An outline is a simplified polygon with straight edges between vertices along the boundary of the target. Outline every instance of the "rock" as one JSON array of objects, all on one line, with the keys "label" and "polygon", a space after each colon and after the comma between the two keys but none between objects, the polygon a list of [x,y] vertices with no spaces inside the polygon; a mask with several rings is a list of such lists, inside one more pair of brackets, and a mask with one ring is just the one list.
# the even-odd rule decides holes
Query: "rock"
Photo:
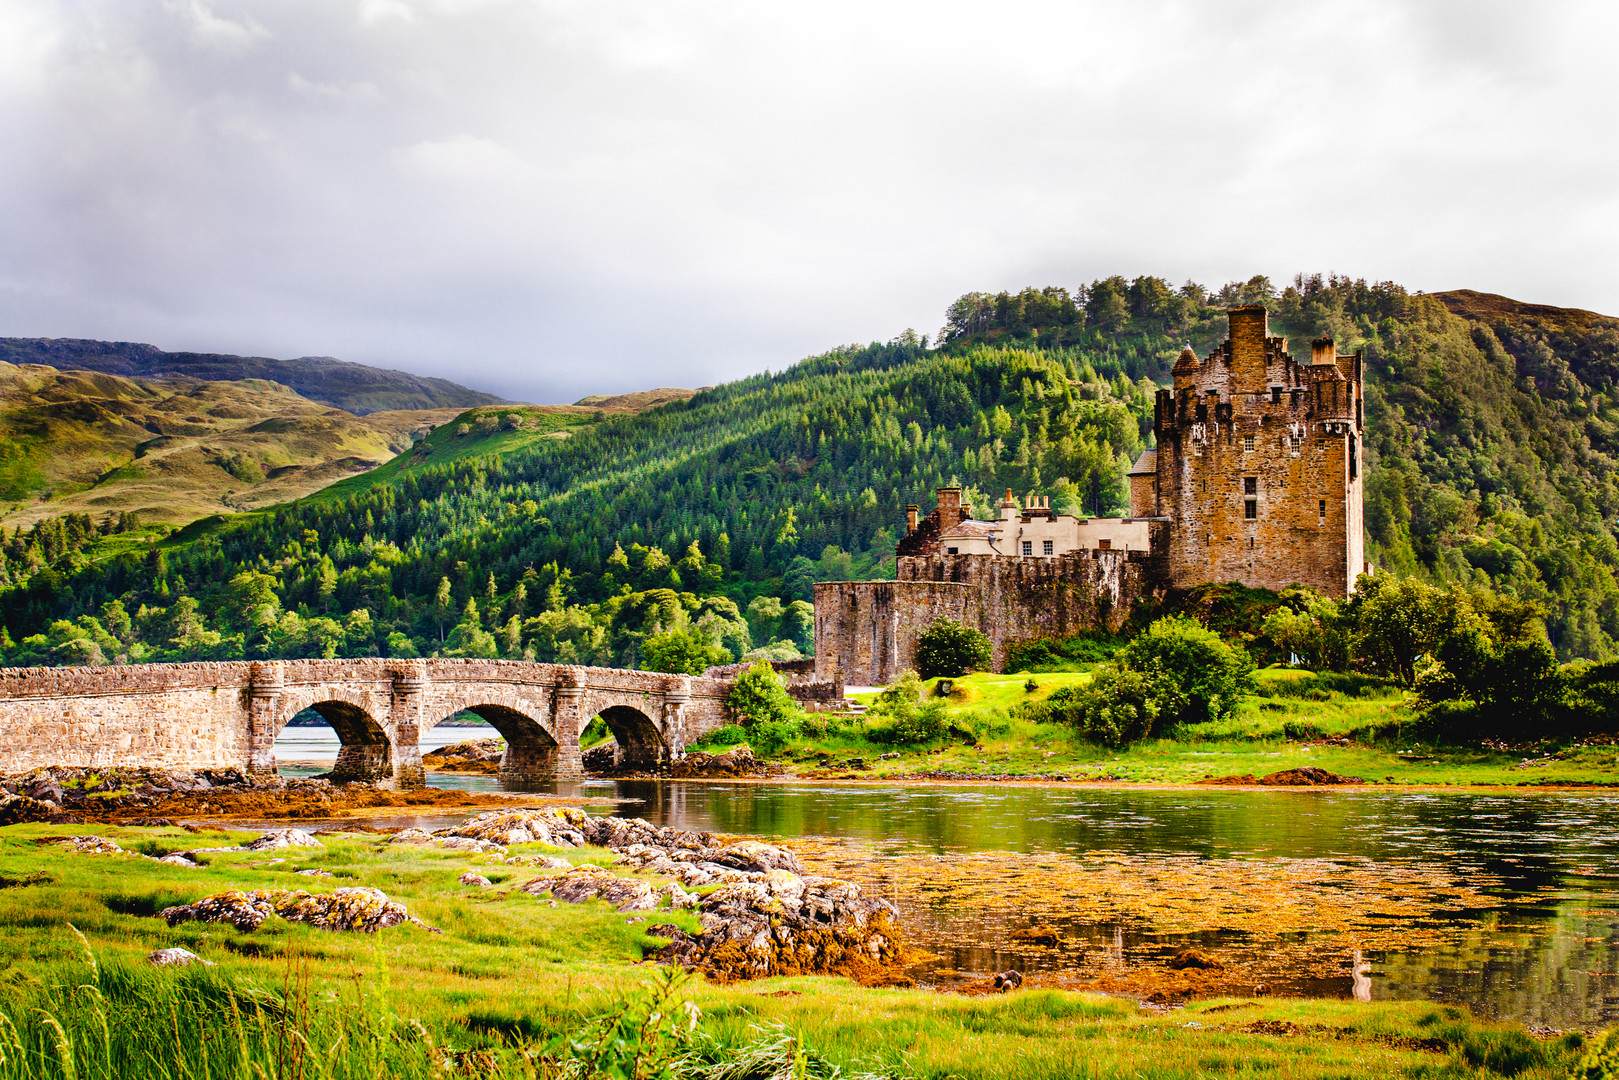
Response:
[{"label": "rock", "polygon": [[323,843],[308,832],[294,827],[267,832],[247,844],[242,850],[257,852],[295,847],[303,847],[324,848]]},{"label": "rock", "polygon": [[335,877],[331,872],[318,868],[307,868],[294,871],[297,875],[304,876],[331,879]]},{"label": "rock", "polygon": [[582,766],[587,772],[598,773],[605,773],[613,770],[616,766],[614,743],[603,743],[582,752]]},{"label": "rock", "polygon": [[776,869],[784,869],[801,876],[805,871],[795,856],[785,849],[756,841],[744,840],[725,847],[714,853],[708,861],[721,865],[752,872],[763,872]]},{"label": "rock", "polygon": [[522,891],[535,895],[549,891],[554,899],[577,904],[590,899],[601,899],[611,904],[620,912],[652,910],[658,905],[659,895],[653,884],[643,879],[618,877],[603,868],[587,863],[570,869],[564,873],[536,878],[522,886]]},{"label": "rock", "polygon": [[49,820],[60,812],[60,807],[54,803],[39,800],[29,796],[8,793],[0,797],[0,825],[4,825]]},{"label": "rock", "polygon": [[1049,946],[1053,947],[1061,945],[1062,941],[1060,936],[1056,930],[1048,927],[1033,927],[1016,930],[1011,933],[1010,938],[1015,943],[1027,945]]},{"label": "rock", "polygon": [[371,933],[409,922],[434,932],[439,931],[409,914],[405,907],[372,887],[337,888],[330,894],[312,894],[299,890],[234,890],[209,896],[193,903],[166,908],[160,914],[171,927],[187,921],[227,923],[244,932],[255,930],[271,915],[329,930]]},{"label": "rock", "polygon": [[147,963],[153,966],[187,966],[200,963],[206,966],[216,966],[214,962],[209,961],[186,949],[178,947],[172,947],[154,951],[147,956]]},{"label": "rock", "polygon": [[55,841],[56,845],[76,852],[96,854],[123,854],[124,850],[114,841],[96,836],[74,836]]},{"label": "rock", "polygon": [[201,864],[182,853],[173,853],[155,859],[155,861],[166,864],[179,866],[191,869],[202,869]]},{"label": "rock", "polygon": [[1226,966],[1216,959],[1201,951],[1194,948],[1188,948],[1177,953],[1169,962],[1169,968],[1176,970],[1196,969],[1209,970],[1222,970]]},{"label": "rock", "polygon": [[489,878],[469,870],[462,873],[458,878],[458,882],[463,885],[485,888],[492,887],[493,883]]},{"label": "rock", "polygon": [[390,836],[389,843],[431,843],[434,839],[433,834],[420,828],[406,828]]},{"label": "rock", "polygon": [[1016,989],[1021,986],[1023,979],[1022,973],[1014,969],[1003,973],[996,974],[993,979],[993,986],[996,991],[1007,992]]},{"label": "rock", "polygon": [[1364,783],[1361,778],[1340,776],[1316,767],[1306,766],[1272,773],[1259,778],[1259,785],[1284,786],[1314,786]]},{"label": "rock", "polygon": [[590,843],[578,826],[587,817],[583,812],[571,807],[549,807],[537,810],[489,811],[451,829],[439,830],[433,835],[440,837],[479,840],[502,847],[525,843],[539,843],[554,847],[580,847]]},{"label": "rock", "polygon": [[53,777],[45,776],[27,783],[20,787],[20,793],[36,801],[61,804],[64,796],[63,788],[59,785]]}]

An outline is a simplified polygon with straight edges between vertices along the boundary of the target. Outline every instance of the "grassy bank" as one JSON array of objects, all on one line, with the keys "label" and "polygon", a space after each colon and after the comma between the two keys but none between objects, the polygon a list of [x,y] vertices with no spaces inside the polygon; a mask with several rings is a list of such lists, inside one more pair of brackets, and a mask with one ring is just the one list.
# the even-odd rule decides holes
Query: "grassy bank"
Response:
[{"label": "grassy bank", "polygon": [[[1402,690],[1385,682],[1350,676],[1320,676],[1294,669],[1264,669],[1256,674],[1260,693],[1244,700],[1234,716],[1115,750],[1087,742],[1066,725],[1028,720],[1019,706],[1044,700],[1061,687],[1085,684],[1091,676],[1083,671],[1009,675],[976,674],[955,680],[945,703],[947,727],[942,736],[912,745],[887,741],[882,723],[868,717],[811,717],[807,728],[774,754],[797,773],[882,777],[935,773],[1000,774],[1182,784],[1246,774],[1256,777],[1308,765],[1382,785],[1478,785],[1619,784],[1619,746],[1582,745],[1505,749],[1445,746],[1424,742]],[[939,679],[925,682],[925,699],[937,700]],[[845,763],[858,758],[864,769],[850,770]]]},{"label": "grassy bank", "polygon": [[[636,964],[648,943],[643,927],[599,902],[555,907],[517,890],[527,870],[483,857],[394,844],[372,835],[326,835],[323,850],[213,853],[204,869],[183,869],[135,857],[80,854],[38,842],[54,833],[43,825],[0,829],[0,1076],[303,1076],[832,1076],[832,1070],[929,1077],[1180,1077],[1263,1074],[1293,1077],[1563,1075],[1579,1052],[1579,1037],[1539,1040],[1512,1026],[1481,1024],[1454,1010],[1411,1004],[1271,1000],[1209,1001],[1167,1012],[1147,1011],[1119,998],[1041,990],[981,998],[899,989],[868,990],[834,978],[792,978],[719,986],[696,980],[659,990],[660,969]],[[379,887],[443,933],[407,925],[370,935],[334,933],[272,919],[250,934],[220,924],[168,927],[157,912],[228,888],[304,888],[318,892],[343,883]],[[79,826],[146,854],[239,841],[242,834]],[[150,949],[187,947],[218,966],[155,971],[142,963]],[[456,877],[471,867],[496,882],[492,890],[460,885]],[[605,851],[562,851],[573,862],[608,860]],[[299,876],[297,869],[324,869],[331,879]]]}]

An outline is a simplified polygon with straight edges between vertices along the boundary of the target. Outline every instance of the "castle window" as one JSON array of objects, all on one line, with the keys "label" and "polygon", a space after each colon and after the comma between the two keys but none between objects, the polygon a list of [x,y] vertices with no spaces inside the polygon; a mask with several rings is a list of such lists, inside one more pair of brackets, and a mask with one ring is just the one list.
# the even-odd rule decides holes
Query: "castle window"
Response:
[{"label": "castle window", "polygon": [[1244,477],[1244,494],[1251,496],[1257,495],[1257,477]]},{"label": "castle window", "polygon": [[1283,387],[1279,386],[1270,386],[1271,400],[1271,404],[1280,404]]},{"label": "castle window", "polygon": [[1043,555],[1050,556],[1054,554],[1054,543],[1051,539],[1042,541]]},{"label": "castle window", "polygon": [[1023,541],[1021,544],[1021,554],[1024,556],[1032,556],[1033,552],[1033,546],[1032,541]]},{"label": "castle window", "polygon": [[1253,498],[1245,499],[1244,516],[1246,520],[1257,520],[1257,500]]},{"label": "castle window", "polygon": [[1098,550],[1111,550],[1111,538],[1100,538],[1098,541]]},{"label": "castle window", "polygon": [[1196,418],[1200,421],[1206,421],[1208,416],[1208,411],[1206,403],[1199,401],[1196,407]]},{"label": "castle window", "polygon": [[959,547],[948,547],[946,550],[948,555],[954,555],[959,554]]},{"label": "castle window", "polygon": [[1243,448],[1244,452],[1253,452],[1255,449],[1255,436],[1251,434],[1246,434],[1243,440]]},{"label": "castle window", "polygon": [[1319,500],[1319,515],[1320,523],[1325,524],[1327,505],[1326,500]]}]

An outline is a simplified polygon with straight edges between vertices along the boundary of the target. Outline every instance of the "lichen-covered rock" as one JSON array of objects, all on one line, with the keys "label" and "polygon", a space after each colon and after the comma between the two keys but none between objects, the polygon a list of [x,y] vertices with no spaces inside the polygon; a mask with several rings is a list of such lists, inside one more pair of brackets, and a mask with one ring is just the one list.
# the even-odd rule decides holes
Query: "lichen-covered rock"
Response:
[{"label": "lichen-covered rock", "polygon": [[492,887],[493,883],[489,878],[470,870],[462,873],[458,879],[459,884],[483,888]]},{"label": "lichen-covered rock", "polygon": [[193,859],[182,853],[172,853],[155,859],[158,862],[190,869],[200,869],[202,865]]},{"label": "lichen-covered rock", "polygon": [[324,844],[308,832],[295,828],[286,828],[267,832],[245,845],[244,850],[251,852],[257,852],[295,847],[323,848]]},{"label": "lichen-covered rock", "polygon": [[166,908],[160,914],[172,927],[187,921],[227,923],[244,932],[255,930],[271,915],[329,930],[371,933],[409,922],[437,933],[437,929],[410,915],[405,907],[373,887],[336,888],[331,894],[312,894],[299,890],[234,890],[206,897],[193,903]]},{"label": "lichen-covered rock", "polygon": [[477,840],[503,846],[526,843],[539,843],[554,847],[581,847],[589,842],[579,826],[586,818],[584,812],[572,807],[548,807],[536,810],[491,811],[477,816],[459,826],[436,832],[436,836]]},{"label": "lichen-covered rock", "polygon": [[[586,843],[616,851],[615,864],[675,879],[661,884],[639,877],[622,877],[593,863],[571,866],[559,858],[535,864],[544,871],[520,888],[527,894],[573,903],[599,898],[623,912],[649,912],[666,908],[696,910],[703,930],[693,935],[672,924],[661,924],[652,932],[670,941],[654,956],[723,978],[747,978],[781,974],[842,973],[864,980],[902,985],[907,980],[895,971],[906,955],[897,930],[897,909],[888,901],[864,895],[858,886],[838,880],[808,876],[792,851],[765,843],[655,826],[639,819],[593,818],[572,807],[486,814],[444,834],[511,839],[517,832],[569,841],[568,847]],[[706,897],[686,890],[719,885]]]},{"label": "lichen-covered rock", "polygon": [[95,854],[124,854],[124,849],[114,841],[96,836],[73,836],[54,841],[59,846],[77,852]]},{"label": "lichen-covered rock", "polygon": [[216,966],[215,964],[186,949],[178,947],[155,950],[147,956],[147,963],[153,966],[187,966],[200,963],[206,966]]},{"label": "lichen-covered rock", "polygon": [[780,869],[799,875],[804,874],[804,869],[795,856],[788,850],[756,841],[744,840],[729,845],[714,853],[708,860],[721,865],[752,872],[764,872]]}]

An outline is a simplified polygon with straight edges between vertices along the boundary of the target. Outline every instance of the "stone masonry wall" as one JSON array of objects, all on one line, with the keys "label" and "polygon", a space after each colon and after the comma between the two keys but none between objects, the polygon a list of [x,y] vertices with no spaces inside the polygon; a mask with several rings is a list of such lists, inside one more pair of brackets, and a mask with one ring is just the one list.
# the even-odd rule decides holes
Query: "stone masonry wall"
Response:
[{"label": "stone masonry wall", "polygon": [[[1068,635],[1090,629],[1118,629],[1138,600],[1160,593],[1168,582],[1163,555],[1114,550],[1081,550],[1057,557],[1024,558],[980,555],[930,555],[901,557],[895,581],[818,583],[815,587],[817,679],[841,677],[847,685],[886,685],[906,669],[915,669],[915,643],[922,630],[940,616],[972,626],[989,636],[996,670],[1001,670],[1012,645],[1038,637]],[[1154,549],[1162,552],[1165,523],[1152,522]]]}]

